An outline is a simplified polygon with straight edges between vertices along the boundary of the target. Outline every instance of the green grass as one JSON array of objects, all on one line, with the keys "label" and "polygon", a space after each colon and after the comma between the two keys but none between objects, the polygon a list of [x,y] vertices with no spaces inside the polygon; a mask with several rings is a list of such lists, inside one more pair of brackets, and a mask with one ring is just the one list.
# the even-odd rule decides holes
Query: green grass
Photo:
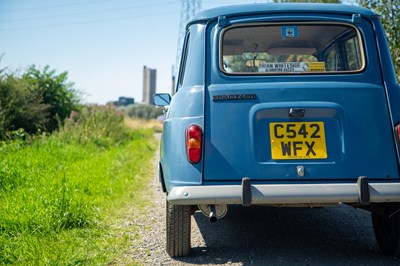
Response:
[{"label": "green grass", "polygon": [[68,139],[65,132],[36,140],[29,144],[19,141],[0,145],[0,265],[106,265],[115,262],[118,257],[130,248],[132,235],[122,234],[119,226],[124,214],[120,212],[129,206],[139,210],[146,205],[140,196],[152,172],[150,160],[154,154],[156,143],[151,130],[138,129],[130,132],[124,129],[124,137],[115,142],[97,136],[92,142],[89,136],[84,142]]}]

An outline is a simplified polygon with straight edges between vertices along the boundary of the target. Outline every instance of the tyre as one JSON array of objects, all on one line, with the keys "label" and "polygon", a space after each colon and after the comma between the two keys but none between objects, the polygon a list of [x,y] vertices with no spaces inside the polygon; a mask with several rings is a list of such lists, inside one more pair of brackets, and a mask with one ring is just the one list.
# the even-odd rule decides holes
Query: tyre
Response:
[{"label": "tyre", "polygon": [[167,202],[166,211],[166,250],[170,257],[181,257],[189,255],[191,246],[191,217],[192,211],[191,206],[179,205],[172,205]]},{"label": "tyre", "polygon": [[380,206],[375,210],[371,212],[373,226],[376,238],[379,246],[383,253],[393,256],[400,257],[400,203],[389,203]]}]

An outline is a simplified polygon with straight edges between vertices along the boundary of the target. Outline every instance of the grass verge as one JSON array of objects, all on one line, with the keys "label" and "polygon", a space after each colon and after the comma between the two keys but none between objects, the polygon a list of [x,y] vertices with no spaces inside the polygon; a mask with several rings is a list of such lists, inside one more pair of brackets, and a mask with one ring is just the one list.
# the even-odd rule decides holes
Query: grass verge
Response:
[{"label": "grass verge", "polygon": [[0,145],[0,264],[5,265],[102,265],[115,263],[119,256],[128,250],[135,234],[122,234],[118,224],[121,220],[121,209],[130,206],[138,211],[145,206],[141,194],[151,176],[151,159],[157,146],[151,129],[137,129],[132,131],[124,131],[123,141],[114,142],[109,139],[97,136],[94,138],[86,133],[85,142],[79,137],[68,138],[66,132],[34,141],[30,144],[17,141]]}]

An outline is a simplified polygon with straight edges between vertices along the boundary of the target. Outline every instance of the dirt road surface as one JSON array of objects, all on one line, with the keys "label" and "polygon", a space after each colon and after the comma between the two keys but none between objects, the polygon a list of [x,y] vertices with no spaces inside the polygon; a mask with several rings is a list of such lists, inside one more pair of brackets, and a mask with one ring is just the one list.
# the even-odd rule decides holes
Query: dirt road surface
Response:
[{"label": "dirt road surface", "polygon": [[[157,171],[155,170],[148,197],[150,204],[154,206],[132,223],[142,229],[140,238],[133,243],[131,256],[145,265],[400,265],[400,259],[387,256],[381,254],[374,236],[369,212],[343,205],[331,207],[313,209],[305,208],[244,207],[236,206],[228,208],[228,213],[225,218],[215,223],[210,223],[206,217],[196,212],[192,219],[192,253],[188,258],[172,259],[165,253],[165,196],[162,192],[159,184]],[[158,153],[153,162],[157,170]]]}]

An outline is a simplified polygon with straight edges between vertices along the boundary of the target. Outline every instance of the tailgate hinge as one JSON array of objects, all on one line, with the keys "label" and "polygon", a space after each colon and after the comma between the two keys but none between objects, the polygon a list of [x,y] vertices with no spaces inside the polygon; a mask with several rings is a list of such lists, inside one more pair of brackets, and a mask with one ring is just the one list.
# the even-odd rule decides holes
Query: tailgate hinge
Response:
[{"label": "tailgate hinge", "polygon": [[361,15],[359,14],[353,14],[352,17],[352,23],[355,24],[361,24],[362,22]]},{"label": "tailgate hinge", "polygon": [[218,25],[219,27],[223,27],[227,25],[227,21],[226,16],[219,16],[218,19]]}]

